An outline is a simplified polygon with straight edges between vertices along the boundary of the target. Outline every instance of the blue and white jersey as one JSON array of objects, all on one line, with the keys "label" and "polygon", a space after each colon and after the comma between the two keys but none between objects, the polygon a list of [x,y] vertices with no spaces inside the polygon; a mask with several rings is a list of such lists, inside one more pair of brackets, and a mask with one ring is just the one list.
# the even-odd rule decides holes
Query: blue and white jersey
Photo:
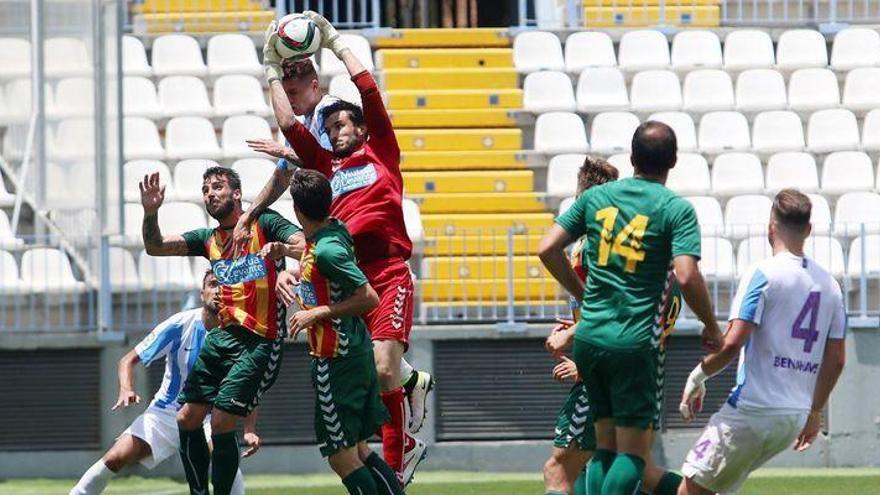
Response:
[{"label": "blue and white jersey", "polygon": [[[316,106],[313,112],[309,115],[305,115],[302,122],[325,150],[332,151],[332,144],[324,126],[324,118],[322,112],[324,108],[338,101],[337,97],[325,94]],[[284,159],[279,159],[276,166],[280,170],[285,170],[289,168],[289,163]],[[285,142],[286,147],[290,147],[290,142]]]},{"label": "blue and white jersey", "polygon": [[738,368],[737,383],[727,401],[731,406],[744,411],[756,410],[764,414],[785,414],[807,412],[811,408],[814,390],[827,339],[844,339],[846,332],[846,316],[840,286],[828,272],[811,259],[783,252],[752,265],[741,280],[731,308],[730,321],[737,319],[754,323],[757,327],[741,351]]},{"label": "blue and white jersey", "polygon": [[148,366],[165,355],[165,371],[163,380],[150,405],[155,408],[178,410],[180,406],[176,399],[187,377],[197,358],[207,333],[202,318],[202,309],[198,308],[175,314],[158,325],[136,346],[135,350],[144,366]]}]

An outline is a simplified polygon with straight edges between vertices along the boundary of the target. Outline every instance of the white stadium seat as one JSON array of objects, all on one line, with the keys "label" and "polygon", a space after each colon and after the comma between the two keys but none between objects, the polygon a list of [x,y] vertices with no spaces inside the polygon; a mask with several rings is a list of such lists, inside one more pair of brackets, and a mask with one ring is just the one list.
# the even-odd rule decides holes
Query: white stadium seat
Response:
[{"label": "white stadium seat", "polygon": [[740,113],[731,111],[708,112],[700,120],[698,136],[700,150],[705,153],[714,154],[730,151],[747,151],[751,146],[747,119]]},{"label": "white stadium seat", "polygon": [[650,115],[647,120],[652,120],[661,122],[666,124],[673,129],[676,136],[678,152],[689,152],[697,150],[697,142],[695,125],[693,119],[688,113],[680,112],[659,112]]},{"label": "white stadium seat", "polygon": [[770,199],[762,195],[744,195],[731,197],[728,201],[724,212],[726,236],[730,238],[739,239],[757,235],[766,235],[769,221],[772,203]]},{"label": "white stadium seat", "polygon": [[[295,215],[293,201],[289,199],[280,199],[272,204],[270,208],[295,224],[301,227],[298,220]],[[413,200],[403,199],[404,203]],[[405,223],[409,221],[405,216]]]},{"label": "white stadium seat", "polygon": [[272,176],[275,169],[275,162],[262,158],[248,158],[235,161],[232,167],[240,176],[242,184],[242,196],[244,200],[253,201]]},{"label": "white stadium seat", "polygon": [[179,201],[186,201],[203,204],[203,196],[201,190],[203,183],[203,174],[209,167],[220,166],[217,162],[211,160],[195,159],[181,160],[175,165],[174,172],[174,182],[176,195]]},{"label": "white stadium seat", "polygon": [[272,133],[268,123],[264,118],[251,115],[240,115],[227,118],[223,123],[221,144],[225,158],[232,159],[253,157],[258,158],[264,158],[265,154],[252,150],[246,143],[246,139],[272,139]]},{"label": "white stadium seat", "polygon": [[735,272],[735,265],[733,247],[729,240],[719,237],[703,237],[701,240],[701,256],[699,264],[701,273],[711,279],[726,279],[734,276]]},{"label": "white stadium seat", "polygon": [[764,191],[764,177],[763,168],[760,160],[755,154],[738,152],[720,154],[715,158],[712,168],[712,177],[713,191],[716,196],[730,196],[746,194],[757,194]]},{"label": "white stadium seat", "polygon": [[772,69],[752,69],[741,72],[736,81],[736,109],[742,112],[754,112],[770,110],[782,110],[788,107],[787,91],[782,74]]},{"label": "white stadium seat", "polygon": [[83,283],[75,279],[70,262],[66,254],[57,249],[49,248],[32,248],[23,253],[21,261],[21,276],[23,283],[29,291],[54,294],[63,293],[74,293],[82,291],[85,287]]},{"label": "white stadium seat", "polygon": [[863,123],[861,145],[863,150],[870,151],[876,151],[880,150],[880,109],[876,109],[869,112],[865,117]]},{"label": "white stadium seat", "polygon": [[133,292],[140,289],[140,283],[136,263],[132,254],[124,248],[114,246],[109,248],[109,260],[110,266],[109,275],[111,287],[114,292]]},{"label": "white stadium seat", "polygon": [[161,231],[165,234],[183,233],[192,230],[200,228],[204,228],[208,226],[206,214],[203,206],[187,202],[170,202],[166,201],[159,211],[158,217],[158,221]]},{"label": "white stadium seat", "polygon": [[576,197],[574,196],[569,196],[561,200],[557,212],[557,216],[561,216],[564,213],[575,203]]},{"label": "white stadium seat", "polygon": [[880,65],[880,35],[873,29],[851,27],[841,30],[835,35],[831,54],[831,68],[837,71],[846,71],[862,67],[874,67]]},{"label": "white stadium seat", "polygon": [[880,234],[880,195],[869,192],[852,192],[841,195],[836,204],[834,214],[834,236],[840,236],[855,237],[860,235],[863,225],[865,234]]},{"label": "white stadium seat", "polygon": [[47,76],[56,78],[79,76],[87,76],[92,68],[88,51],[84,42],[78,38],[61,37],[46,39],[44,44],[45,64],[45,71]]},{"label": "white stadium seat", "polygon": [[872,160],[866,153],[858,151],[842,151],[829,154],[824,161],[822,175],[822,193],[829,195],[839,195],[847,192],[862,191],[870,191],[874,189],[875,180]]},{"label": "white stadium seat", "polygon": [[[402,208],[404,217],[404,221],[407,234],[411,241],[417,246],[424,240],[424,228],[422,223],[420,210],[417,204],[412,200],[404,198],[402,202]],[[295,223],[297,219],[288,217]]]},{"label": "white stadium seat", "polygon": [[707,196],[690,196],[684,198],[690,202],[694,209],[699,223],[701,234],[705,236],[712,236],[721,235],[724,231],[724,223],[723,216],[720,204],[716,198]]},{"label": "white stadium seat", "polygon": [[550,71],[542,71],[529,74],[525,79],[523,85],[523,106],[526,111],[537,113],[556,111],[574,111],[576,104],[571,80],[568,75],[562,72]]},{"label": "white stadium seat", "polygon": [[214,116],[214,111],[209,101],[206,86],[202,80],[193,76],[171,76],[162,79],[158,85],[158,97],[164,113],[168,117],[188,116],[209,117]]},{"label": "white stadium seat", "polygon": [[211,76],[216,77],[224,75],[237,74],[256,76],[261,76],[263,72],[262,67],[257,58],[254,42],[247,35],[236,33],[213,35],[208,42],[207,49],[207,64],[208,72]]},{"label": "white stadium seat", "polygon": [[703,30],[684,30],[677,33],[673,39],[671,51],[671,64],[673,69],[677,71],[688,71],[698,69],[713,69],[722,67],[722,53],[720,40],[714,32]]},{"label": "white stadium seat", "polygon": [[864,270],[866,276],[877,277],[880,273],[880,235],[867,235],[863,238],[857,237],[850,242],[848,261],[848,272],[851,277],[859,277]]},{"label": "white stadium seat", "polygon": [[880,91],[876,90],[880,87],[880,68],[857,68],[847,73],[844,85],[842,102],[844,107],[857,112],[869,111],[876,108],[880,108]]},{"label": "white stadium seat", "polygon": [[5,251],[0,251],[0,291],[6,296],[13,294],[23,292],[25,289],[19,275],[18,266],[12,253]]},{"label": "white stadium seat", "polygon": [[675,167],[670,170],[666,184],[667,187],[680,195],[692,195],[696,196],[709,194],[711,189],[709,168],[705,158],[702,155],[693,153],[679,153]]},{"label": "white stadium seat", "polygon": [[154,122],[148,118],[142,117],[125,117],[123,120],[123,153],[126,160],[144,159],[157,160],[161,160],[165,158],[165,151],[160,140],[159,132]]},{"label": "white stadium seat", "polygon": [[[150,256],[143,251],[139,253],[138,268],[142,289],[163,291],[188,290],[198,287],[195,283],[191,264],[187,257]],[[160,209],[160,220],[162,214]]]},{"label": "white stadium seat", "polygon": [[[5,91],[6,110],[9,122],[28,122],[30,118],[32,110],[32,84],[30,79],[16,79],[6,84]],[[45,106],[46,110],[54,108],[54,93],[48,83],[44,85]]]},{"label": "white stadium seat", "polygon": [[133,160],[123,164],[123,179],[124,201],[139,203],[140,199],[139,183],[143,180],[144,176],[157,172],[159,173],[160,184],[165,187],[165,202],[173,202],[176,198],[175,189],[170,170],[166,164],[160,161],[150,160]]},{"label": "white stadium seat", "polygon": [[619,45],[618,59],[621,70],[632,72],[651,69],[664,69],[669,67],[670,63],[669,44],[664,34],[656,30],[634,30],[623,33]]},{"label": "white stadium seat", "polygon": [[679,78],[674,72],[667,70],[644,70],[635,74],[632,81],[630,95],[631,109],[636,112],[645,112],[672,111],[680,109],[682,105],[682,96]]},{"label": "white stadium seat", "polygon": [[[6,128],[3,139],[3,155],[7,160],[18,161],[23,159],[25,144],[29,128],[28,124],[16,124]],[[46,152],[48,156],[54,155],[54,131],[52,126],[46,126],[45,131]]]},{"label": "white stadium seat", "polygon": [[121,235],[113,238],[112,243],[116,245],[142,246],[142,233],[143,209],[140,203],[125,203],[123,206],[123,217],[124,227]]},{"label": "white stadium seat", "polygon": [[73,77],[60,80],[56,87],[53,108],[46,110],[54,118],[62,119],[66,118],[91,116],[94,112],[94,85],[92,79],[83,77]]},{"label": "white stadium seat", "polygon": [[827,235],[831,232],[832,222],[832,218],[830,206],[827,199],[823,196],[819,194],[807,194],[812,204],[811,213],[812,234],[817,235]]},{"label": "white stadium seat", "polygon": [[346,74],[342,74],[333,76],[328,87],[328,94],[362,107],[362,102],[359,90],[351,80],[350,76]]},{"label": "white stadium seat", "polygon": [[124,35],[122,41],[122,50],[123,72],[125,76],[151,77],[153,73],[152,69],[148,61],[144,45],[140,39],[134,36],[128,35]]},{"label": "white stadium seat", "polygon": [[762,154],[769,154],[786,151],[800,151],[804,149],[805,143],[802,121],[796,113],[789,111],[776,110],[759,113],[754,120],[752,128],[752,146],[755,151]]},{"label": "white stadium seat", "polygon": [[814,113],[809,118],[807,134],[807,150],[816,153],[822,153],[834,151],[857,150],[860,145],[858,124],[855,116],[851,111],[843,109],[822,110]]},{"label": "white stadium seat", "polygon": [[50,157],[68,161],[81,161],[94,159],[95,123],[93,119],[89,118],[73,118],[63,120],[59,123],[56,132],[54,143],[54,150]]},{"label": "white stadium seat", "polygon": [[163,116],[162,109],[158,99],[157,89],[152,81],[145,77],[126,76],[123,80],[123,114],[127,117],[143,117],[151,119],[158,119]]},{"label": "white stadium seat", "polygon": [[632,177],[634,174],[634,168],[631,162],[631,155],[628,153],[620,153],[609,156],[606,161],[618,170],[619,178],[623,178]]},{"label": "white stadium seat", "polygon": [[170,119],[166,127],[166,138],[165,142],[167,157],[172,160],[181,160],[189,158],[199,158],[216,160],[222,158],[223,153],[217,142],[214,127],[209,120],[201,117],[177,117]]},{"label": "white stadium seat", "polygon": [[822,34],[818,31],[807,29],[795,29],[786,31],[780,35],[777,43],[776,62],[778,68],[784,70],[794,70],[803,68],[824,67],[828,65],[826,42]]},{"label": "white stadium seat", "polygon": [[840,98],[837,77],[833,72],[827,69],[812,68],[814,69],[799,69],[792,74],[789,82],[788,99],[790,108],[794,110],[804,112],[837,107],[840,103]]},{"label": "white stadium seat", "polygon": [[213,90],[213,107],[216,116],[229,116],[247,114],[265,117],[269,115],[270,109],[266,101],[260,81],[254,77],[243,75],[226,75],[218,78],[215,82]]},{"label": "white stadium seat", "polygon": [[547,173],[547,194],[552,197],[561,198],[575,195],[577,191],[577,183],[576,179],[578,171],[584,162],[584,155],[576,154],[567,154],[553,157],[548,164]]},{"label": "white stadium seat", "polygon": [[769,192],[774,193],[786,188],[794,188],[804,192],[816,192],[819,188],[818,170],[814,157],[810,154],[802,152],[782,152],[771,156],[767,164],[766,179],[766,187]]},{"label": "white stadium seat", "polygon": [[[12,232],[9,218],[4,210],[0,210],[0,249],[9,250],[18,250],[24,246],[24,240],[18,237]],[[0,274],[0,278],[2,278],[2,274]]]},{"label": "white stadium seat", "polygon": [[640,123],[639,119],[634,114],[626,112],[605,112],[596,115],[591,122],[590,136],[591,150],[596,153],[606,154],[629,152],[633,134]]},{"label": "white stadium seat", "polygon": [[746,29],[732,30],[725,38],[724,45],[724,68],[728,71],[737,71],[749,69],[768,68],[775,65],[775,57],[772,40],[767,32],[758,30]]},{"label": "white stadium seat", "polygon": [[580,74],[584,69],[600,67],[616,67],[617,62],[612,39],[604,32],[580,31],[571,34],[565,40],[564,55],[566,72],[573,74]]},{"label": "white stadium seat", "polygon": [[27,39],[15,38],[0,38],[0,67],[3,67],[2,78],[30,77],[31,72],[31,47],[30,43]]},{"label": "white stadium seat", "polygon": [[544,70],[563,71],[565,66],[561,44],[559,38],[551,32],[539,31],[524,31],[516,36],[513,43],[513,63],[519,73],[529,73]]},{"label": "white stadium seat", "polygon": [[570,153],[586,153],[589,148],[587,140],[585,127],[581,117],[574,113],[564,112],[548,112],[538,116],[535,125],[535,132],[534,145],[535,151],[547,154]]},{"label": "white stadium seat", "polygon": [[[346,33],[339,36],[347,45],[353,53],[368,71],[372,72],[375,68],[372,51],[368,40],[363,35]],[[348,73],[343,63],[335,56],[331,50],[325,48],[320,51],[320,56],[319,75],[326,77],[330,77],[341,74],[347,75]]]},{"label": "white stadium seat", "polygon": [[159,77],[178,75],[188,75],[200,77],[207,75],[207,68],[202,57],[202,53],[198,43],[195,39],[187,35],[179,34],[168,34],[157,37],[152,46],[152,63],[154,74]]},{"label": "white stadium seat", "polygon": [[773,256],[772,249],[769,243],[766,233],[766,225],[764,234],[757,234],[741,241],[738,246],[737,251],[737,272],[739,276],[744,276],[750,266],[758,262]]},{"label": "white stadium seat", "polygon": [[844,275],[846,267],[844,259],[844,254],[842,246],[839,240],[833,237],[814,235],[806,239],[804,246],[804,254],[824,268],[834,277],[840,277]]},{"label": "white stadium seat", "polygon": [[577,111],[584,113],[595,113],[605,111],[627,110],[629,106],[629,98],[623,74],[616,68],[611,67],[607,68],[586,68],[580,74],[577,85]]},{"label": "white stadium seat", "polygon": [[688,73],[684,80],[683,95],[683,109],[688,112],[699,113],[721,110],[729,110],[734,108],[735,104],[733,85],[729,75],[723,70],[706,69],[708,70],[698,70]]},{"label": "white stadium seat", "polygon": [[7,189],[5,183],[3,179],[2,174],[0,174],[0,207],[8,207],[13,205],[15,200],[15,195],[10,193]]}]

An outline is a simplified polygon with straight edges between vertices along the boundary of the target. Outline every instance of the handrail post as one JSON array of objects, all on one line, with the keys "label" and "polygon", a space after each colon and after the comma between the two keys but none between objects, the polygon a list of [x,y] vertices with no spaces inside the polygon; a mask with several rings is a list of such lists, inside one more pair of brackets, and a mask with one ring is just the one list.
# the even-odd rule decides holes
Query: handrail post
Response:
[{"label": "handrail post", "polygon": [[514,228],[510,227],[507,231],[507,278],[506,282],[507,286],[507,318],[505,322],[499,322],[496,329],[500,332],[520,332],[525,331],[526,327],[525,323],[519,323],[515,321],[514,310],[515,312],[514,295]]}]

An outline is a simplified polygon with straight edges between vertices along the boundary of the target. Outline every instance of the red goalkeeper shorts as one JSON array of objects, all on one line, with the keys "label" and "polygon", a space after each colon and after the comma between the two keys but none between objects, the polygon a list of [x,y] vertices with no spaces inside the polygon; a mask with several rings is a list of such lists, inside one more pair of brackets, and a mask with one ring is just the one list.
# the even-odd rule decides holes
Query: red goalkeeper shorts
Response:
[{"label": "red goalkeeper shorts", "polygon": [[371,285],[378,295],[379,299],[379,305],[363,317],[373,340],[395,340],[403,343],[408,350],[408,341],[412,326],[414,306],[414,286],[412,276],[409,267],[402,258],[392,258],[371,262],[360,266]]}]

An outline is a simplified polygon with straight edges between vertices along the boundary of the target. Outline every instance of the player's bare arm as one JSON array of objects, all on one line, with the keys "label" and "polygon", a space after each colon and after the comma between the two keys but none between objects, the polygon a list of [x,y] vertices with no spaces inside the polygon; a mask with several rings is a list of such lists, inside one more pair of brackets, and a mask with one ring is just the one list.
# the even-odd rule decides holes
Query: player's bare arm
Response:
[{"label": "player's bare arm", "polygon": [[148,176],[144,176],[143,181],[139,183],[139,187],[144,214],[142,225],[142,235],[146,254],[153,256],[187,256],[187,245],[182,235],[163,236],[158,223],[158,211],[164,200],[165,186],[160,184],[159,174],[156,172]]},{"label": "player's bare arm", "polygon": [[541,261],[555,279],[574,297],[578,300],[583,299],[584,287],[584,282],[580,280],[570,263],[564,249],[575,240],[568,232],[555,223],[539,242],[538,253]]},{"label": "player's bare arm", "polygon": [[119,391],[118,398],[112,410],[131,405],[140,403],[141,399],[134,389],[134,367],[140,362],[140,358],[135,350],[131,350],[119,360],[117,369],[119,385]]},{"label": "player's bare arm", "polygon": [[262,444],[261,439],[257,433],[256,428],[258,409],[254,409],[244,420],[243,435],[243,440],[246,446],[245,450],[242,453],[242,459],[253,455],[259,450]]},{"label": "player's bare arm", "polygon": [[339,318],[346,316],[356,316],[365,313],[379,305],[379,299],[377,293],[369,284],[364,284],[355,290],[350,297],[336,304],[318,306],[312,309],[299,311],[290,317],[290,325],[295,336],[301,331],[306,330],[320,320]]},{"label": "player's bare arm", "polygon": [[827,341],[815,388],[810,412],[806,423],[795,444],[794,448],[799,451],[805,451],[810,447],[817,437],[821,424],[821,412],[825,407],[832,391],[845,366],[845,339],[828,339]]},{"label": "player's bare arm", "polygon": [[555,357],[559,357],[562,352],[572,346],[574,338],[576,332],[576,328],[572,320],[557,319],[557,325],[552,329],[550,334],[545,341],[545,349]]},{"label": "player's bare arm", "polygon": [[674,257],[673,262],[677,281],[686,302],[704,326],[702,333],[702,342],[704,349],[708,352],[716,352],[721,346],[723,338],[713,311],[710,297],[703,277],[699,270],[696,257],[688,255]]},{"label": "player's bare arm", "polygon": [[[295,169],[290,169],[280,170],[276,168],[273,173],[270,179],[260,192],[249,208],[240,216],[235,226],[233,233],[233,249],[240,250],[250,238],[250,226],[265,210],[282,196],[289,186],[290,180]],[[301,165],[297,157],[293,160],[285,157],[289,162],[294,163],[298,166]],[[290,156],[296,157],[295,153],[290,149]]]}]

